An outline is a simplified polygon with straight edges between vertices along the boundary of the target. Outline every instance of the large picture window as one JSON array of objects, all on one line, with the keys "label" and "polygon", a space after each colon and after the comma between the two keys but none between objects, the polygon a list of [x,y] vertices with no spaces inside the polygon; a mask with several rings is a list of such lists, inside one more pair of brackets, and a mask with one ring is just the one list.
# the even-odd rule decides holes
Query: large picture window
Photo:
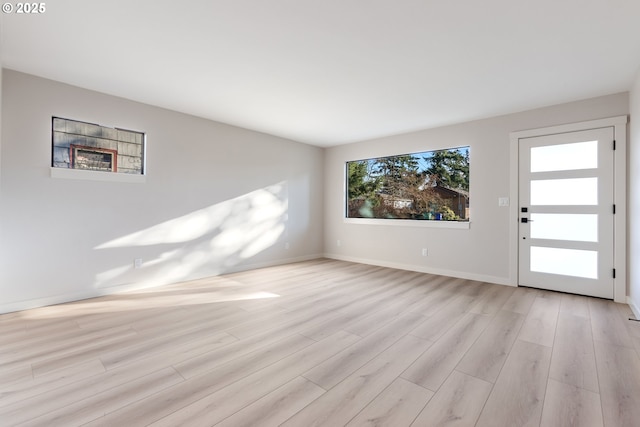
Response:
[{"label": "large picture window", "polygon": [[352,161],[346,163],[347,187],[347,201],[346,212],[347,218],[369,218],[411,220],[469,221],[469,146],[449,149]]},{"label": "large picture window", "polygon": [[52,164],[53,168],[77,169],[140,175],[144,174],[144,151],[145,135],[141,132],[108,127],[67,119],[52,117]]}]

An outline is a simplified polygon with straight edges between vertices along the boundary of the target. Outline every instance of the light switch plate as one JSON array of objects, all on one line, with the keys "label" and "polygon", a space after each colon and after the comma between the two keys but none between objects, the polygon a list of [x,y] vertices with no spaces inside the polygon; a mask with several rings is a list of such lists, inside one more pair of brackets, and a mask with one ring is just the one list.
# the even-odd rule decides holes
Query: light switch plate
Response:
[{"label": "light switch plate", "polygon": [[498,205],[501,207],[504,207],[509,206],[509,198],[507,197],[499,197],[498,201]]}]

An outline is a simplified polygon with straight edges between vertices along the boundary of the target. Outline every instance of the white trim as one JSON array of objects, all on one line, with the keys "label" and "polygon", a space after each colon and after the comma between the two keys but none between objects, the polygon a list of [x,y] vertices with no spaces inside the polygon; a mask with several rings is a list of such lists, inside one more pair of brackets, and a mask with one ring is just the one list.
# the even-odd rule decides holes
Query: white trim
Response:
[{"label": "white trim", "polygon": [[367,225],[375,225],[415,227],[424,228],[470,229],[470,221],[449,221],[427,220],[394,219],[384,219],[362,218],[344,218],[344,223],[348,224]]},{"label": "white trim", "polygon": [[4,304],[0,305],[0,314],[4,314],[42,307],[83,300],[111,294],[116,292],[101,292],[96,290],[91,292],[85,292],[69,293],[58,295]]},{"label": "white trim", "polygon": [[145,183],[146,181],[146,175],[138,175],[123,173],[119,173],[99,171],[72,169],[51,167],[50,170],[50,176],[53,178],[57,178],[77,180],[86,180],[108,182]]},{"label": "white trim", "polygon": [[392,262],[347,256],[342,255],[325,253],[324,256],[326,258],[344,261],[371,265],[418,272],[438,275],[465,279],[501,285],[512,286],[509,282],[508,278],[483,275],[473,273],[433,268],[418,265],[406,264]]},{"label": "white trim", "polygon": [[636,319],[640,320],[640,307],[635,304],[631,297],[627,297],[627,301],[626,301],[633,313]]},{"label": "white trim", "polygon": [[[627,274],[626,261],[626,169],[627,129],[628,115],[601,119],[535,129],[511,132],[510,137],[510,200],[518,200],[519,163],[518,150],[518,140],[522,138],[542,136],[608,127],[614,127],[614,137],[616,141],[614,202],[616,206],[616,214],[614,218],[614,260],[616,271],[616,277],[614,281],[614,302],[626,303],[626,278]],[[510,210],[509,233],[510,238],[509,275],[509,283],[514,286],[518,286],[518,203],[511,203]]]},{"label": "white trim", "polygon": [[517,138],[537,137],[542,136],[579,131],[602,128],[605,127],[614,127],[617,125],[626,125],[628,121],[628,116],[618,116],[614,117],[573,123],[548,127],[510,132],[511,139],[513,142],[513,136],[517,136]]},{"label": "white trim", "polygon": [[[419,220],[405,219],[364,218],[349,218],[347,210],[348,188],[348,171],[347,164],[352,161],[345,161],[343,171],[343,184],[342,207],[343,223],[347,224],[366,225],[375,225],[398,226],[422,228],[457,229],[470,229],[470,220],[464,221]],[[468,148],[470,152],[470,146],[451,147],[450,149],[463,148]],[[449,150],[446,148],[441,149],[427,150],[428,151],[440,151]],[[421,151],[415,152],[420,153]],[[391,157],[392,155],[386,156]]]},{"label": "white trim", "polygon": [[319,259],[323,258],[323,254],[312,254],[297,257],[293,257],[258,263],[244,264],[240,264],[236,266],[230,268],[220,275],[228,274],[245,271],[271,267],[276,266]]},{"label": "white trim", "polygon": [[[94,298],[104,296],[117,294],[170,285],[165,283],[154,285],[143,285],[135,283],[131,283],[105,288],[95,289],[90,292],[74,292],[39,298],[9,303],[0,305],[0,314],[4,314],[42,307]],[[283,259],[267,262],[248,264],[244,264],[233,267],[218,276],[237,272],[262,268],[305,261],[322,258],[323,254],[314,254],[310,255]],[[187,279],[189,280],[196,280],[197,278]]]}]

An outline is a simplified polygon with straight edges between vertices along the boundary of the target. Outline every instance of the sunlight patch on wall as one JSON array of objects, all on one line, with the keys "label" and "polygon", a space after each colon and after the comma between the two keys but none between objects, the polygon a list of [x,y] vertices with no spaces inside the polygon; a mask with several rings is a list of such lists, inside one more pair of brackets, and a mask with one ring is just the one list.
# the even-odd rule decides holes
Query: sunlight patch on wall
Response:
[{"label": "sunlight patch on wall", "polygon": [[98,245],[93,249],[100,250],[123,248],[147,247],[144,252],[153,251],[156,245],[158,250],[152,258],[145,258],[143,268],[134,271],[130,266],[120,266],[97,275],[95,286],[99,288],[122,286],[145,287],[157,286],[185,280],[200,272],[210,275],[222,274],[231,267],[257,255],[273,246],[285,234],[288,217],[288,195],[286,182],[281,182],[211,206],[169,220]]},{"label": "sunlight patch on wall", "polygon": [[286,183],[279,183],[224,202],[219,203],[145,229],[110,241],[99,245],[94,249],[100,249],[186,242],[198,239],[219,228],[228,232],[242,232],[236,227],[241,225],[250,226],[259,225],[275,219],[281,220],[286,213],[288,206],[286,195],[282,198]]}]

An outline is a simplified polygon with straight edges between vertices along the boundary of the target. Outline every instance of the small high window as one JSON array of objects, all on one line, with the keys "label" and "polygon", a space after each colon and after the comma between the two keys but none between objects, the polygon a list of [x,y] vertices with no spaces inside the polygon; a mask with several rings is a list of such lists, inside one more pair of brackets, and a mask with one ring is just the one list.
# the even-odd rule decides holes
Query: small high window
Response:
[{"label": "small high window", "polygon": [[351,161],[346,163],[347,185],[346,217],[353,218],[399,219],[455,221],[469,221],[469,147],[463,147],[370,159]]},{"label": "small high window", "polygon": [[107,127],[79,121],[52,117],[52,166],[56,168],[77,169],[143,175],[144,171],[145,134],[141,132]]}]

